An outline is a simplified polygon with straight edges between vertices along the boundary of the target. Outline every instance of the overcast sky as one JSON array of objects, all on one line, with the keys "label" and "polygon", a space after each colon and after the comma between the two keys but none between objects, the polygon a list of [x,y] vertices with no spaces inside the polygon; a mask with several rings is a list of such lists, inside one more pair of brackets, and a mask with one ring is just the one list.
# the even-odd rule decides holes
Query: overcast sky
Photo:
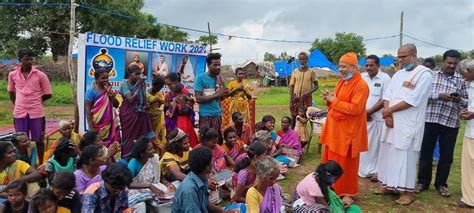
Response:
[{"label": "overcast sky", "polygon": [[[394,0],[386,1],[368,0],[351,0],[347,1],[333,0],[329,1],[299,0],[162,0],[145,0],[145,6],[142,10],[156,16],[159,22],[174,25],[198,29],[207,30],[207,20],[211,25],[211,31],[226,34],[261,38],[312,41],[317,38],[334,37],[336,32],[353,32],[361,35],[366,39],[399,34],[400,22],[400,13],[404,10],[404,34],[449,48],[468,50],[474,49],[474,0],[428,0]],[[294,56],[298,51],[310,49],[310,44],[264,42],[233,38],[219,37],[218,47],[223,55],[223,64],[239,64],[249,59],[261,61],[265,52],[269,52],[278,54],[285,51]],[[399,37],[365,42],[367,53],[381,55],[387,53],[395,55],[399,44]],[[418,46],[418,56],[425,57],[443,53],[446,49],[435,47],[404,37],[404,43],[413,43]],[[194,40],[203,34],[189,31],[190,39]]]}]

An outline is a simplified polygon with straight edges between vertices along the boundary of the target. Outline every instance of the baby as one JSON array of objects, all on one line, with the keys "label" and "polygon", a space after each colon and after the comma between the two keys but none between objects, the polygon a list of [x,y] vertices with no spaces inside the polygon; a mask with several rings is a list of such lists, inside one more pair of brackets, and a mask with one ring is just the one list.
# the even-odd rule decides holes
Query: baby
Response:
[{"label": "baby", "polygon": [[178,94],[173,100],[170,104],[170,108],[166,114],[168,117],[172,117],[178,114],[181,115],[187,115],[191,112],[193,111],[194,99],[189,96],[185,94]]}]

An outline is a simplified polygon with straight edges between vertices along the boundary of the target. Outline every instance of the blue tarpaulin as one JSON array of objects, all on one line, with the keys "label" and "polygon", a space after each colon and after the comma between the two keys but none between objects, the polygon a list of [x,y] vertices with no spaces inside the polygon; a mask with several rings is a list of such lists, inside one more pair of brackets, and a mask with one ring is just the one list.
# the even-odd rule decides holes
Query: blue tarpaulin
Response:
[{"label": "blue tarpaulin", "polygon": [[[315,67],[322,68],[326,67],[333,71],[337,73],[339,73],[337,66],[336,66],[330,61],[327,58],[322,52],[317,49],[312,52],[311,52],[308,63],[308,66],[312,68]],[[276,61],[274,62],[273,62],[275,69],[276,72],[278,73],[279,77],[284,77],[291,76],[293,70],[299,67],[300,66],[300,62],[299,61],[295,61],[292,63],[288,64],[287,61]]]},{"label": "blue tarpaulin", "polygon": [[[395,63],[395,58],[390,56],[385,56],[387,57],[381,57],[379,60],[380,66],[388,66],[386,67],[390,66]],[[359,64],[362,68],[363,66],[364,68],[365,64],[367,57],[364,57],[359,60]]]},{"label": "blue tarpaulin", "polygon": [[327,58],[320,50],[317,49],[310,53],[308,64],[309,67],[315,67],[322,68],[326,67],[333,71],[337,73],[339,73],[339,71],[336,65],[335,65],[330,61]]},{"label": "blue tarpaulin", "polygon": [[278,74],[278,77],[286,77],[291,76],[293,70],[299,67],[300,66],[300,62],[299,61],[295,61],[289,64],[288,65],[287,61],[277,61],[273,62],[275,70]]},{"label": "blue tarpaulin", "polygon": [[19,62],[19,61],[15,59],[14,60],[6,59],[0,59],[0,64],[17,63],[16,64],[20,63]]}]

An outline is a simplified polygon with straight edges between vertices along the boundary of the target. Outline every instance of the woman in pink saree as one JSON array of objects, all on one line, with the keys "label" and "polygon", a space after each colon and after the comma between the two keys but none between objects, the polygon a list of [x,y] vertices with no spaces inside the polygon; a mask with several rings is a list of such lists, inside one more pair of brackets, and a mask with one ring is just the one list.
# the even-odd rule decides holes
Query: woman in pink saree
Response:
[{"label": "woman in pink saree", "polygon": [[96,131],[99,139],[103,141],[104,145],[107,147],[116,140],[120,140],[115,122],[115,117],[114,108],[118,108],[119,103],[115,96],[117,94],[111,90],[111,86],[108,80],[109,78],[109,73],[106,69],[100,68],[95,70],[94,76],[95,80],[92,87],[86,91],[84,99],[85,99],[87,122],[88,128]]},{"label": "woman in pink saree", "polygon": [[286,116],[282,118],[281,123],[281,130],[278,130],[277,133],[280,138],[279,143],[282,147],[283,150],[282,153],[287,156],[295,158],[295,160],[299,160],[302,156],[303,152],[302,146],[298,136],[297,132],[291,129],[290,126],[291,122],[291,118],[290,118]]}]

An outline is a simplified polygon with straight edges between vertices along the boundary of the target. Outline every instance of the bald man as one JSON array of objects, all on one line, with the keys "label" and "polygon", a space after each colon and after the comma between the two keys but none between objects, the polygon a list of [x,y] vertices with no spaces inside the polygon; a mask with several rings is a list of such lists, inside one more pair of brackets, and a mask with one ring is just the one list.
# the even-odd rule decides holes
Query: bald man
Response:
[{"label": "bald man", "polygon": [[402,69],[396,72],[387,91],[384,95],[384,106],[382,113],[386,125],[383,130],[380,156],[385,156],[377,166],[378,176],[384,187],[376,193],[382,194],[391,194],[403,192],[395,203],[403,205],[410,205],[415,199],[414,193],[416,181],[416,174],[417,170],[416,165],[418,160],[422,142],[425,122],[425,113],[428,100],[433,79],[430,68],[418,64],[416,46],[412,44],[407,44],[398,49],[398,57],[399,63]]}]

